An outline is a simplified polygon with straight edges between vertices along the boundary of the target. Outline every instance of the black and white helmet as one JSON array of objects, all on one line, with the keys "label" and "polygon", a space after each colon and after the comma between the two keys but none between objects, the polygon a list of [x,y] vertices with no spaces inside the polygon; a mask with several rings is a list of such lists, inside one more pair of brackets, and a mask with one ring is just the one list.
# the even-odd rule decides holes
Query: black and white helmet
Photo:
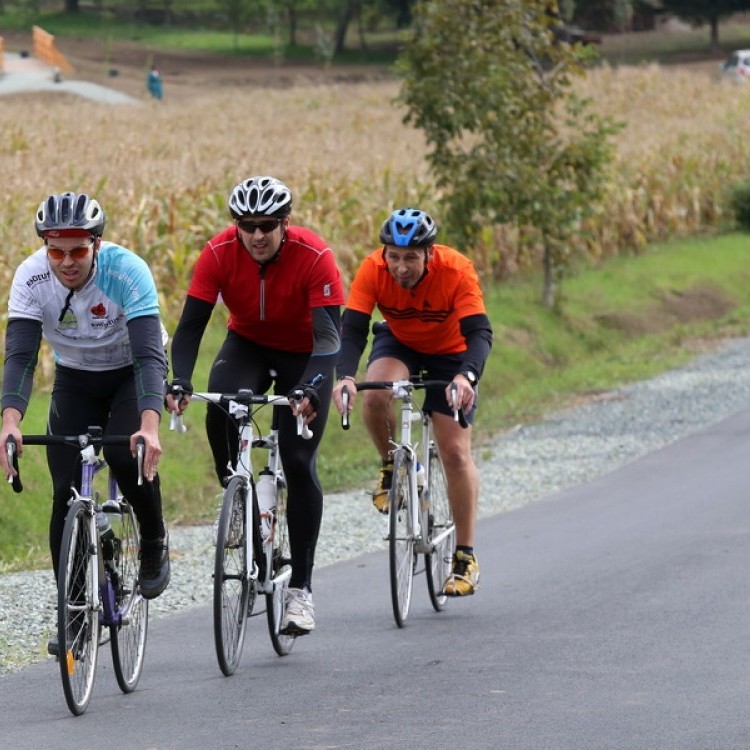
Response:
[{"label": "black and white helmet", "polygon": [[84,193],[78,194],[71,192],[66,192],[58,195],[51,195],[42,202],[36,212],[35,223],[36,232],[41,237],[51,231],[61,231],[74,229],[83,230],[96,237],[102,237],[106,221],[106,215],[98,202]]},{"label": "black and white helmet", "polygon": [[228,204],[232,216],[237,220],[251,216],[266,216],[278,218],[288,217],[292,209],[292,194],[288,187],[278,179],[268,176],[254,176],[236,185],[231,194]]}]

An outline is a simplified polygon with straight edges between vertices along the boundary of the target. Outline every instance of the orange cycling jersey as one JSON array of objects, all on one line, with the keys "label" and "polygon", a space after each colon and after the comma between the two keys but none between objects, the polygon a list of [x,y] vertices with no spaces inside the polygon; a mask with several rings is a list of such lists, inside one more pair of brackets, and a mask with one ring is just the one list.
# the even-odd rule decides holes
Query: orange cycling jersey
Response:
[{"label": "orange cycling jersey", "polygon": [[460,330],[459,320],[466,317],[486,313],[481,287],[478,276],[471,261],[454,249],[447,246],[435,244],[424,276],[413,289],[404,289],[396,282],[388,271],[382,248],[367,256],[357,272],[350,289],[346,307],[370,316],[376,305],[397,341],[421,353],[428,354],[456,354],[467,350],[466,341]]}]

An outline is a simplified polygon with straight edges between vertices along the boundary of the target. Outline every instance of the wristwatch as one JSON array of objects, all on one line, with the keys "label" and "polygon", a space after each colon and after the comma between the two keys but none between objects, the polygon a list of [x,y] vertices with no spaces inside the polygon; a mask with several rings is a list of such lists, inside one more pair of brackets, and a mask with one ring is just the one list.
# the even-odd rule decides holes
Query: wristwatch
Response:
[{"label": "wristwatch", "polygon": [[460,374],[464,375],[469,382],[472,386],[472,387],[476,385],[478,381],[478,378],[475,372],[469,369],[461,372]]}]

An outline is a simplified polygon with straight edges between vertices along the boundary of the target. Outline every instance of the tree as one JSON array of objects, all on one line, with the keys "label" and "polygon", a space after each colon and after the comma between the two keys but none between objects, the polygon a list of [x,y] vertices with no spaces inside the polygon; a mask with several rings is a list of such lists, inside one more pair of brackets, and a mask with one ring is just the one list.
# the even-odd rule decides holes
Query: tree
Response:
[{"label": "tree", "polygon": [[750,10],[750,2],[746,0],[659,0],[655,5],[664,11],[670,13],[695,26],[700,26],[704,24],[710,24],[711,49],[718,52],[720,48],[719,39],[719,21],[737,12]]},{"label": "tree", "polygon": [[406,119],[424,131],[429,147],[428,162],[444,197],[446,227],[467,247],[473,247],[483,225],[512,225],[527,235],[532,234],[542,247],[544,274],[543,302],[550,308],[556,301],[558,283],[569,254],[568,242],[601,197],[612,152],[609,136],[616,131],[615,123],[590,113],[588,102],[577,99],[571,91],[573,75],[584,73],[582,54],[591,54],[578,46],[556,43],[553,29],[560,23],[549,0],[434,0],[416,6],[416,35],[398,60],[404,78],[400,97],[407,107]]}]

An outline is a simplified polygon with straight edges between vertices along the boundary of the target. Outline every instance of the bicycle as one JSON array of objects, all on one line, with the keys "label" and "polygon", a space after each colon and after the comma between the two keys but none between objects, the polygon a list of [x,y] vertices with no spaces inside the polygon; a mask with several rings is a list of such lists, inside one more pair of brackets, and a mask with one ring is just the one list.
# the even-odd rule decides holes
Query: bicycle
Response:
[{"label": "bicycle", "polygon": [[[387,381],[369,381],[353,383],[357,390],[391,390],[395,399],[401,402],[399,440],[392,440],[393,475],[389,498],[387,534],[384,538],[388,541],[391,600],[394,618],[399,628],[404,627],[411,607],[414,575],[425,571],[429,597],[434,609],[439,612],[445,608],[448,597],[443,592],[443,584],[450,572],[455,544],[455,528],[447,493],[447,485],[440,455],[432,433],[432,421],[430,415],[415,407],[414,392],[432,386],[447,386],[448,382],[414,378],[409,380]],[[348,412],[349,390],[345,386],[342,395],[344,410],[341,427],[349,429]],[[421,444],[412,441],[412,424],[421,422]],[[454,409],[454,418],[465,426],[460,410]],[[424,568],[418,570],[419,555],[424,555]]]},{"label": "bicycle", "polygon": [[[106,467],[106,462],[98,454],[105,445],[130,445],[130,436],[103,436],[101,428],[91,426],[87,433],[78,435],[24,435],[23,445],[67,445],[79,448],[81,461],[81,489],[71,488],[69,507],[64,526],[58,573],[58,662],[67,705],[74,715],[81,715],[86,711],[92,695],[102,628],[108,628],[114,670],[117,682],[123,693],[130,693],[135,689],[142,672],[148,628],[148,601],[141,597],[138,585],[140,543],[137,523],[132,507],[120,493],[113,475],[109,472],[107,500],[100,505],[99,493],[93,491],[94,476]],[[18,459],[16,442],[11,436],[5,444],[9,462],[18,472]],[[138,482],[143,482],[142,469],[144,445],[141,439],[138,445]],[[24,488],[19,474],[9,480],[17,493]]]},{"label": "bicycle", "polygon": [[[231,676],[238,668],[243,647],[248,617],[263,614],[263,610],[254,611],[258,596],[265,595],[268,630],[274,650],[280,656],[289,655],[297,636],[280,634],[280,625],[286,609],[286,594],[291,573],[291,559],[286,512],[287,504],[286,482],[280,457],[278,441],[278,408],[293,403],[287,397],[254,393],[248,389],[234,393],[194,392],[191,398],[218,405],[233,418],[240,437],[236,468],[232,468],[223,496],[216,527],[213,606],[214,640],[219,667],[225,676]],[[256,422],[257,411],[272,404],[273,412],[270,429],[264,435]],[[268,451],[264,468],[255,476],[251,454],[259,449]],[[271,482],[269,501],[258,503],[263,481]],[[297,422],[298,433],[307,440],[313,435],[300,416]],[[186,430],[181,418],[173,413],[169,429]],[[178,401],[182,394],[179,389],[172,389]]]}]

